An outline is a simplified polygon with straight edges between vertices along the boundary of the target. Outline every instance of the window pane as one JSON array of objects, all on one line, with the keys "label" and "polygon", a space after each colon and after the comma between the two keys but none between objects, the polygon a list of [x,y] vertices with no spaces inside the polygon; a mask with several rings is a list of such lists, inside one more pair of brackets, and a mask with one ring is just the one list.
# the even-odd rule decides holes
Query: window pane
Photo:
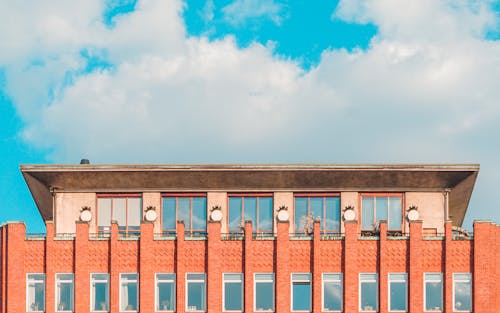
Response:
[{"label": "window pane", "polygon": [[195,197],[193,198],[192,199],[193,203],[192,216],[193,219],[192,224],[192,230],[197,230],[206,231],[207,215],[206,198],[202,197]]},{"label": "window pane", "polygon": [[454,301],[454,307],[456,311],[470,311],[472,307],[471,289],[471,285],[470,281],[466,281],[468,282],[455,282],[455,287],[454,292],[455,296]]},{"label": "window pane", "polygon": [[292,290],[293,294],[292,310],[297,311],[309,311],[311,307],[310,303],[311,299],[311,287],[310,282],[293,282]]},{"label": "window pane", "polygon": [[257,215],[256,217],[257,211],[257,198],[253,197],[245,197],[244,200],[244,221],[250,220],[252,223],[252,228],[255,229],[258,227],[257,224]]},{"label": "window pane", "polygon": [[27,277],[27,311],[32,312],[41,311],[45,311],[45,278],[43,274],[29,274]]},{"label": "window pane", "polygon": [[387,213],[388,211],[388,198],[386,197],[376,197],[376,212],[377,222],[383,220],[387,221],[388,217]]},{"label": "window pane", "polygon": [[187,311],[205,311],[205,282],[188,282],[187,298]]},{"label": "window pane", "polygon": [[57,274],[56,277],[57,290],[56,301],[56,305],[57,311],[73,311],[73,274]]},{"label": "window pane", "polygon": [[441,311],[442,309],[442,282],[426,282],[425,293],[425,309],[428,310],[434,310]]},{"label": "window pane", "polygon": [[108,299],[108,287],[107,283],[99,282],[97,282],[93,284],[93,306],[92,306],[94,311],[107,311],[109,306]]},{"label": "window pane", "polygon": [[171,231],[176,229],[176,198],[170,197],[165,197],[164,199],[163,197],[162,216],[162,229],[165,231],[169,230]]},{"label": "window pane", "polygon": [[308,214],[307,215],[308,198],[298,197],[296,198],[295,199],[295,217],[294,215],[295,223],[295,232],[299,232],[304,231],[305,223],[305,218],[306,218]]},{"label": "window pane", "polygon": [[141,199],[139,198],[129,198],[128,201],[128,205],[127,218],[128,228],[134,230],[138,230],[140,229],[141,213],[142,209],[141,208]]},{"label": "window pane", "polygon": [[310,212],[314,220],[319,219],[321,220],[321,226],[323,226],[323,217],[324,219],[323,212],[323,198],[317,197],[311,197],[310,200]]},{"label": "window pane", "polygon": [[113,207],[113,217],[112,219],[118,222],[118,226],[126,226],[126,199],[124,198],[114,198],[112,203]]},{"label": "window pane", "polygon": [[98,221],[98,225],[99,227],[104,226],[108,226],[108,228],[111,224],[111,199],[107,198],[98,198],[98,215],[97,217]]},{"label": "window pane", "polygon": [[378,293],[377,274],[360,274],[360,301],[361,311],[378,311],[378,303],[377,301],[378,297]]},{"label": "window pane", "polygon": [[390,197],[389,200],[389,213],[388,230],[401,230],[402,226],[402,202],[400,197]]},{"label": "window pane", "polygon": [[229,230],[233,231],[237,230],[241,230],[242,224],[242,198],[240,197],[231,197],[229,200],[229,210],[228,214]]},{"label": "window pane", "polygon": [[405,311],[406,311],[406,283],[404,282],[391,282],[390,285],[390,310]]},{"label": "window pane", "polygon": [[272,231],[273,227],[273,204],[272,197],[262,197],[260,198],[259,199],[259,226],[258,230],[261,231]]},{"label": "window pane", "polygon": [[338,282],[324,282],[323,291],[324,292],[323,299],[323,306],[325,310],[334,311],[342,311],[342,285],[340,281]]},{"label": "window pane", "polygon": [[237,310],[239,311],[243,309],[242,292],[243,287],[241,282],[225,282],[224,291],[224,310]]},{"label": "window pane", "polygon": [[326,200],[326,230],[340,230],[340,198],[336,197],[327,197]]},{"label": "window pane", "polygon": [[181,197],[177,198],[177,202],[178,212],[177,212],[179,220],[184,222],[185,228],[186,230],[190,230],[191,224],[190,216],[191,214],[191,202],[190,198],[186,198]]},{"label": "window pane", "polygon": [[158,292],[157,297],[157,310],[163,311],[167,310],[172,311],[174,310],[174,301],[175,297],[174,286],[174,282],[158,282],[157,285],[158,290],[156,291]]},{"label": "window pane", "polygon": [[[138,308],[138,291],[137,280],[133,281],[122,281],[120,292],[121,300],[121,304],[120,309],[123,311],[136,311]],[[122,280],[126,278],[122,276]]]},{"label": "window pane", "polygon": [[369,230],[374,228],[374,197],[363,197],[362,202],[362,229]]},{"label": "window pane", "polygon": [[[258,311],[274,311],[274,291],[273,282],[256,282],[255,285],[256,290],[255,291],[255,309]],[[257,280],[257,275],[256,278]]]}]

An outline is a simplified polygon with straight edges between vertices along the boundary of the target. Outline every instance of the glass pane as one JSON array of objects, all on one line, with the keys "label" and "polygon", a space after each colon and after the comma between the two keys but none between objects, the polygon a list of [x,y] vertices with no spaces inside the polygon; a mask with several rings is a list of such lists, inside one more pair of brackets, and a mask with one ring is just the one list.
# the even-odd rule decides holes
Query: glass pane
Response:
[{"label": "glass pane", "polygon": [[127,214],[128,222],[128,226],[135,226],[139,227],[140,226],[141,216],[141,202],[142,202],[140,198],[129,198],[128,201],[128,210]]},{"label": "glass pane", "polygon": [[378,222],[382,220],[383,220],[387,221],[388,217],[387,213],[388,209],[388,198],[386,197],[376,197],[376,217],[377,217],[376,221]]},{"label": "glass pane", "polygon": [[185,230],[190,230],[191,224],[190,215],[191,217],[191,200],[192,199],[188,198],[179,197],[178,199],[177,197],[178,219],[179,221],[183,221],[185,226]]},{"label": "glass pane", "polygon": [[259,220],[258,231],[270,231],[270,233],[273,229],[273,202],[271,197],[262,197],[260,198],[259,199]]},{"label": "glass pane", "polygon": [[59,292],[57,300],[57,311],[72,311],[73,309],[73,284],[70,282],[59,282],[58,285]]},{"label": "glass pane", "polygon": [[176,229],[176,198],[169,197],[165,197],[164,199],[163,197],[162,216],[162,229],[165,231],[172,231]]},{"label": "glass pane", "polygon": [[157,310],[164,310],[162,311],[168,310],[173,311],[174,309],[174,301],[175,297],[174,290],[174,283],[172,282],[158,282],[158,289],[157,306]]},{"label": "glass pane", "polygon": [[455,310],[460,311],[470,311],[472,307],[471,298],[471,286],[470,282],[455,282],[455,293],[454,306]]},{"label": "glass pane", "polygon": [[274,311],[274,290],[272,282],[257,282],[255,285],[256,290],[255,301],[256,301],[255,306],[256,311]]},{"label": "glass pane", "polygon": [[389,213],[388,230],[401,230],[402,228],[402,202],[400,197],[390,197],[389,200]]},{"label": "glass pane", "polygon": [[326,230],[332,230],[336,231],[340,230],[340,198],[336,197],[330,197],[326,198]]},{"label": "glass pane", "polygon": [[175,274],[156,274],[157,280],[169,280],[174,281],[175,279]]},{"label": "glass pane", "polygon": [[295,273],[297,274],[292,274],[292,280],[297,281],[301,281],[299,280],[305,281],[309,281],[311,277],[311,275],[306,273]]},{"label": "glass pane", "polygon": [[206,229],[207,217],[207,213],[206,198],[202,197],[195,197],[193,198],[192,199],[193,203],[193,207],[192,218],[193,218],[192,225],[192,229],[195,230],[205,231]]},{"label": "glass pane", "polygon": [[361,215],[362,223],[362,229],[366,230],[370,230],[374,228],[374,198],[372,197],[363,197],[362,202],[362,217]]},{"label": "glass pane", "polygon": [[45,290],[44,275],[38,274],[34,274],[32,275],[28,275],[27,284],[28,285],[27,290],[27,311],[33,312],[40,311],[45,311]]},{"label": "glass pane", "polygon": [[258,274],[255,274],[255,280],[257,281],[261,281],[265,280],[272,281],[274,280],[274,275],[271,273],[262,273]]},{"label": "glass pane", "polygon": [[187,298],[187,311],[205,311],[205,284],[200,282],[188,282]]},{"label": "glass pane", "polygon": [[103,282],[97,282],[93,283],[93,300],[92,298],[93,306],[93,310],[96,311],[108,311],[109,304],[108,299],[108,284]]},{"label": "glass pane", "polygon": [[377,302],[378,294],[377,283],[373,282],[362,282],[361,285],[361,310],[364,311],[376,311],[377,309]]},{"label": "glass pane", "polygon": [[391,282],[390,285],[390,310],[402,311],[406,311],[406,283],[402,282]]},{"label": "glass pane", "polygon": [[426,300],[425,306],[426,310],[434,310],[441,311],[442,309],[442,283],[440,282],[428,282],[426,283],[425,294],[425,302]]},{"label": "glass pane", "polygon": [[243,280],[243,276],[242,274],[238,274],[234,273],[236,274],[224,274],[224,280],[229,281],[241,281]]},{"label": "glass pane", "polygon": [[97,215],[98,222],[98,226],[110,226],[111,224],[111,199],[107,198],[98,198],[98,211],[97,209],[98,217]]},{"label": "glass pane", "polygon": [[187,274],[187,279],[190,280],[204,280],[205,278],[205,274],[201,273],[202,274],[190,273],[192,274]]},{"label": "glass pane", "polygon": [[257,218],[256,213],[257,215],[257,198],[253,197],[245,197],[244,200],[244,221],[250,220],[252,223],[252,228],[255,229],[257,228]]},{"label": "glass pane", "polygon": [[113,215],[112,220],[117,221],[119,226],[126,226],[126,199],[124,198],[114,198],[113,201]]},{"label": "glass pane", "polygon": [[124,311],[136,311],[138,307],[138,302],[137,295],[138,291],[137,284],[136,282],[123,282],[121,286],[121,310]]},{"label": "glass pane", "polygon": [[314,220],[319,219],[321,222],[321,226],[323,226],[323,217],[324,219],[323,212],[323,198],[315,197],[311,197],[310,200],[310,212]]},{"label": "glass pane", "polygon": [[239,231],[243,225],[242,222],[242,198],[240,197],[231,197],[229,200],[229,210],[228,214],[229,230],[232,231]]},{"label": "glass pane", "polygon": [[136,281],[138,277],[138,274],[121,274],[122,281],[123,280],[129,280]]},{"label": "glass pane", "polygon": [[293,282],[292,291],[293,295],[292,310],[297,311],[310,311],[311,305],[311,287],[310,282]]},{"label": "glass pane", "polygon": [[324,293],[323,306],[325,310],[336,311],[342,311],[342,287],[341,282],[324,282]]},{"label": "glass pane", "polygon": [[305,227],[307,220],[306,221],[308,213],[307,215],[308,198],[299,197],[295,198],[295,214],[294,218],[295,222],[295,232],[301,232],[305,231]]},{"label": "glass pane", "polygon": [[224,291],[225,292],[224,297],[224,310],[236,310],[240,311],[243,309],[242,290],[242,282],[225,282]]}]

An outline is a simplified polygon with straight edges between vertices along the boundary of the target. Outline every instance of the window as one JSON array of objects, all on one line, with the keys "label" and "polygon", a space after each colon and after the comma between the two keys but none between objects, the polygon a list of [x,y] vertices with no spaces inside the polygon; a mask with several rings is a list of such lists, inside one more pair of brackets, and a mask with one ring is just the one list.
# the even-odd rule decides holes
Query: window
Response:
[{"label": "window", "polygon": [[407,273],[389,273],[389,311],[407,311]]},{"label": "window", "polygon": [[99,274],[91,274],[91,311],[102,311],[109,312],[109,274],[105,273]]},{"label": "window", "polygon": [[361,215],[362,223],[362,230],[374,230],[382,219],[383,220],[387,221],[387,230],[400,231],[402,230],[402,195],[372,195],[368,194],[366,195],[362,195],[362,211]]},{"label": "window", "polygon": [[193,195],[180,195],[170,194],[165,196],[164,194],[162,206],[162,230],[165,232],[176,232],[176,225],[177,221],[183,221],[185,226],[185,231],[190,233],[197,232],[206,232],[207,214],[207,203],[205,194]]},{"label": "window", "polygon": [[243,311],[243,274],[231,273],[232,274],[223,274],[223,310],[226,311]]},{"label": "window", "polygon": [[294,208],[295,216],[294,220],[295,222],[295,231],[298,232],[310,233],[312,230],[314,220],[319,218],[320,222],[320,229],[324,232],[339,232],[340,228],[340,199],[338,195],[326,194],[295,194],[295,210]]},{"label": "window", "polygon": [[424,273],[424,299],[425,311],[442,311],[443,307],[443,290],[442,273]]},{"label": "window", "polygon": [[186,311],[206,311],[206,279],[204,273],[186,273],[186,290],[187,288],[186,297]]},{"label": "window", "polygon": [[470,273],[453,273],[453,311],[472,311],[472,277]]},{"label": "window", "polygon": [[98,195],[97,204],[97,211],[98,231],[110,231],[111,227],[111,221],[117,221],[120,232],[131,233],[140,233],[140,225],[142,214],[142,200],[140,195],[115,195]]},{"label": "window", "polygon": [[156,274],[156,311],[175,311],[175,273],[166,273],[164,274]]},{"label": "window", "polygon": [[138,273],[130,273],[128,274],[120,274],[120,311],[138,311]]},{"label": "window", "polygon": [[311,274],[307,273],[297,273],[292,275],[292,286],[291,290],[292,296],[291,294],[292,302],[292,311],[311,311]]},{"label": "window", "polygon": [[67,274],[56,274],[56,312],[62,312],[67,311],[72,312],[74,309],[74,280],[72,272]]},{"label": "window", "polygon": [[230,195],[229,198],[228,222],[230,231],[241,231],[244,225],[244,222],[248,220],[252,222],[252,232],[266,232],[271,233],[273,230],[273,201],[271,193],[266,195],[244,196]]},{"label": "window", "polygon": [[366,273],[362,274],[359,274],[359,281],[360,286],[359,290],[360,294],[360,311],[378,311],[378,277],[376,273]]},{"label": "window", "polygon": [[27,300],[26,304],[27,306],[26,311],[31,312],[41,312],[45,311],[45,274],[27,274],[27,278],[26,282],[27,286],[27,295],[26,300]]},{"label": "window", "polygon": [[274,273],[255,273],[254,276],[254,311],[274,311]]},{"label": "window", "polygon": [[325,273],[322,275],[323,281],[322,291],[323,305],[323,311],[342,311],[342,299],[343,295],[342,290],[342,273]]}]

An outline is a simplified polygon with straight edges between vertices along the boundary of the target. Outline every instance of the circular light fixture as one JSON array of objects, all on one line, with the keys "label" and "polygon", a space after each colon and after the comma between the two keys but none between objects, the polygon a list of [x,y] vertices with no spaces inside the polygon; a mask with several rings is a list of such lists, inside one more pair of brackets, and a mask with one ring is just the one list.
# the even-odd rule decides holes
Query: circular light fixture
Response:
[{"label": "circular light fixture", "polygon": [[354,211],[355,210],[349,209],[344,212],[344,217],[345,221],[354,221],[356,217],[356,215]]},{"label": "circular light fixture", "polygon": [[419,212],[416,210],[409,210],[407,214],[407,217],[409,221],[415,221],[419,219]]},{"label": "circular light fixture", "polygon": [[210,215],[211,220],[215,222],[220,222],[222,219],[223,215],[221,211],[222,210],[213,210]]},{"label": "circular light fixture", "polygon": [[287,210],[280,210],[277,215],[277,217],[278,221],[283,222],[285,222],[289,220],[289,214]]},{"label": "circular light fixture", "polygon": [[155,210],[149,210],[145,212],[145,220],[149,222],[154,222],[156,220],[157,216],[157,214]]},{"label": "circular light fixture", "polygon": [[91,221],[92,217],[92,214],[90,210],[83,210],[82,212],[81,210],[80,216],[80,220],[84,222],[88,222]]}]

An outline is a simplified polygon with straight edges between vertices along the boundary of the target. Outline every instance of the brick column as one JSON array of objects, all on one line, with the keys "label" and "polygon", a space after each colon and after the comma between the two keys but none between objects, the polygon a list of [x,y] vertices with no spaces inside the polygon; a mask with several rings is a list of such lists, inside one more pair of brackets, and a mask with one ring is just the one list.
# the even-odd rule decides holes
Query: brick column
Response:
[{"label": "brick column", "polygon": [[444,292],[443,296],[444,312],[447,313],[453,313],[452,292],[452,284],[453,286],[452,277],[452,270],[451,265],[454,261],[451,259],[452,243],[452,222],[449,220],[445,222],[445,246],[444,265],[443,282]]},{"label": "brick column", "polygon": [[491,312],[496,312],[494,304],[494,299],[499,296],[495,291],[495,286],[496,280],[495,273],[495,264],[496,250],[498,250],[498,243],[496,243],[496,234],[494,225],[489,222],[476,221],[474,224],[473,273],[473,311],[486,313]]},{"label": "brick column", "polygon": [[423,249],[422,220],[410,221],[410,237],[409,270],[408,298],[409,308],[409,313],[420,313],[423,309],[423,268],[422,247]]},{"label": "brick column", "polygon": [[290,243],[289,236],[289,221],[283,222],[277,220],[277,238],[276,243],[275,266],[276,278],[275,291],[276,313],[283,313],[290,312],[291,307],[290,304],[290,272],[288,266],[288,257],[289,253],[288,248]]},{"label": "brick column", "polygon": [[55,271],[54,264],[56,263],[55,258],[55,246],[54,239],[55,233],[53,221],[46,221],[46,229],[45,252],[45,279],[46,283],[45,290],[45,313],[51,313],[55,311]]},{"label": "brick column", "polygon": [[110,244],[110,259],[109,263],[110,283],[109,289],[110,291],[110,313],[119,313],[119,298],[120,284],[119,280],[118,255],[118,225],[116,221],[112,221],[111,226],[111,232],[109,244]]},{"label": "brick column", "polygon": [[0,229],[0,313],[6,313],[6,259],[7,255],[6,232],[6,226],[1,226]]},{"label": "brick column", "polygon": [[251,221],[245,221],[245,232],[244,251],[243,255],[244,271],[244,312],[253,312],[253,299],[254,295],[253,280],[254,279],[253,274],[254,273],[253,266],[255,262],[252,257],[253,253],[252,252],[253,241],[252,234],[252,225]]},{"label": "brick column", "polygon": [[320,224],[319,220],[315,220],[313,226],[313,247],[312,252],[313,259],[311,273],[312,271],[312,312],[322,312],[322,299],[321,295],[322,287],[322,270],[320,267],[320,249],[321,241]]},{"label": "brick column", "polygon": [[207,272],[207,308],[209,313],[222,312],[222,275],[220,254],[222,249],[221,234],[221,222],[208,221],[208,225]]},{"label": "brick column", "polygon": [[[379,259],[379,289],[380,293],[379,298],[379,312],[388,312],[389,308],[388,299],[388,272],[389,274],[387,263],[388,265],[387,240],[387,221],[380,221],[379,226],[380,231],[379,238],[379,251],[378,255]],[[404,255],[400,257],[405,257]]]},{"label": "brick column", "polygon": [[186,273],[185,264],[185,226],[183,221],[178,221],[177,224],[176,254],[175,266],[176,272],[176,312],[180,313],[184,313],[186,308],[186,304],[185,299],[186,295],[185,284],[185,278]]},{"label": "brick column", "polygon": [[359,295],[358,284],[359,273],[357,259],[358,244],[357,221],[344,221],[345,230],[344,251],[344,289],[344,313],[353,313],[358,312]]},{"label": "brick column", "polygon": [[75,313],[83,313],[89,311],[90,296],[90,292],[89,288],[90,284],[88,245],[89,245],[89,226],[87,222],[76,221],[76,225],[75,248],[74,252],[75,264],[74,274],[75,284]]},{"label": "brick column", "polygon": [[143,312],[155,312],[155,305],[154,301],[155,297],[155,287],[154,283],[155,281],[153,264],[153,258],[155,257],[153,254],[153,230],[154,224],[151,222],[142,222],[140,228],[139,257],[139,309]]},{"label": "brick column", "polygon": [[7,265],[7,272],[6,305],[6,312],[26,312],[26,277],[24,269],[24,258],[26,229],[24,223],[10,223],[6,225],[7,229],[7,253],[6,257]]}]

